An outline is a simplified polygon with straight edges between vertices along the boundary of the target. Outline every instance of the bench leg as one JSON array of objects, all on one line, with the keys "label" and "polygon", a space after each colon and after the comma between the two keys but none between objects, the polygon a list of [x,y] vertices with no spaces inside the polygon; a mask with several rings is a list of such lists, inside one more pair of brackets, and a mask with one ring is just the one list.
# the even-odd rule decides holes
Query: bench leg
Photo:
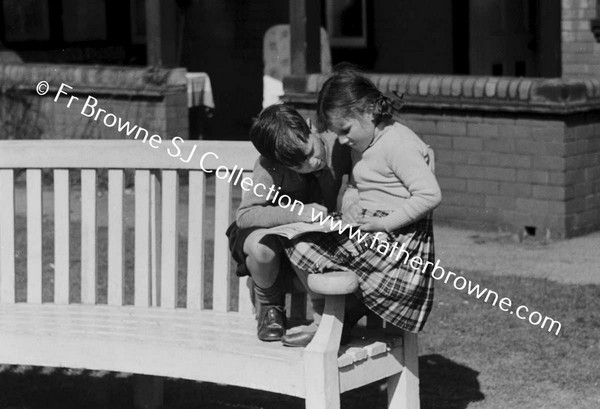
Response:
[{"label": "bench leg", "polygon": [[163,404],[163,378],[158,376],[138,375],[134,375],[134,409],[159,409]]},{"label": "bench leg", "polygon": [[389,378],[387,383],[388,405],[389,409],[420,409],[419,390],[418,357],[417,334],[405,332],[403,339],[403,347],[395,349],[394,353],[404,364],[404,369],[401,374],[395,375]]},{"label": "bench leg", "polygon": [[344,313],[345,295],[340,295],[326,296],[325,308],[318,330],[313,340],[306,348],[304,354],[305,367],[306,409],[340,409],[339,372],[337,361],[337,355],[341,334]]}]

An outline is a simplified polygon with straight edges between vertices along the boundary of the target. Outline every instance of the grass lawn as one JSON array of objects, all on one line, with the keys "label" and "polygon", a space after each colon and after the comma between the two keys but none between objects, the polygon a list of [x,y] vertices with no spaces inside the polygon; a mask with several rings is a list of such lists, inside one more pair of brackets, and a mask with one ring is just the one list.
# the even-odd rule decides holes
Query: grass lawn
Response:
[{"label": "grass lawn", "polygon": [[[446,266],[454,271],[462,271],[467,278],[512,299],[514,305],[523,304],[561,322],[562,328],[558,336],[532,325],[443,283],[437,282],[434,308],[425,329],[420,336],[421,403],[423,409],[452,408],[572,408],[597,409],[600,405],[600,285],[570,285],[534,278],[494,276],[468,270],[467,266]],[[0,408],[22,409],[129,408],[132,400],[131,377],[127,374],[81,371],[65,369],[0,366]],[[235,387],[178,380],[167,380],[165,394],[165,409],[194,408],[304,408],[303,400],[280,395]],[[375,384],[342,395],[342,407],[349,409],[386,407],[384,384]],[[44,246],[44,301],[52,300],[52,247]],[[73,223],[72,236],[72,282],[75,301],[78,297],[78,229]],[[102,256],[106,251],[104,240],[100,240],[98,300],[104,303],[106,298],[106,263]],[[17,246],[24,247],[25,220],[19,217],[17,221]],[[44,243],[52,242],[51,220],[45,220]],[[25,278],[22,274],[17,277],[19,300],[24,296]],[[22,253],[17,260],[17,270],[24,271],[25,258]],[[132,277],[127,277],[126,295],[132,293]],[[211,264],[212,255],[207,254],[207,267]],[[131,256],[127,256],[127,266],[132,267]],[[104,237],[107,231],[101,226],[100,233]],[[131,228],[125,234],[132,235]],[[185,294],[183,284],[180,293]]]}]

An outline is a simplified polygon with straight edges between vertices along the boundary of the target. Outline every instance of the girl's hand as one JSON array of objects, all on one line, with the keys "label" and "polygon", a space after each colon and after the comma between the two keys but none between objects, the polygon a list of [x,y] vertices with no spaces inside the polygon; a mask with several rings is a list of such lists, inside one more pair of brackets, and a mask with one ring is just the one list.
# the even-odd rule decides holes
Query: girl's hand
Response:
[{"label": "girl's hand", "polygon": [[313,217],[317,218],[314,221],[315,222],[321,220],[318,216],[319,213],[323,213],[322,214],[323,219],[325,219],[328,213],[327,208],[324,206],[317,203],[309,203],[311,204],[306,204],[300,216],[301,221],[309,223],[313,222]]},{"label": "girl's hand", "polygon": [[385,227],[381,221],[381,218],[377,217],[363,217],[359,222],[359,226],[360,230],[370,232],[382,231],[386,231]]},{"label": "girl's hand", "polygon": [[343,221],[349,224],[356,224],[360,222],[362,218],[362,208],[356,203],[352,203],[343,207],[342,218]]}]

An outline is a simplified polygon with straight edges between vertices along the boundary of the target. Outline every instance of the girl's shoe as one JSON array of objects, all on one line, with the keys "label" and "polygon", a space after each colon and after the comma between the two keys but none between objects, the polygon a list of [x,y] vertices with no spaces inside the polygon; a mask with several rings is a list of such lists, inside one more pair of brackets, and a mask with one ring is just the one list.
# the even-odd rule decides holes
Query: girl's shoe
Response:
[{"label": "girl's shoe", "polygon": [[[340,345],[347,345],[351,340],[351,333],[352,329],[362,317],[368,313],[368,308],[362,303],[358,302],[346,310],[340,342]],[[283,345],[291,347],[306,347],[313,339],[318,326],[312,323],[310,326],[306,326],[297,331],[289,331],[281,338]]]},{"label": "girl's shoe", "polygon": [[307,326],[305,325],[293,328],[287,331],[287,333],[283,336],[281,340],[284,346],[293,347],[305,347],[311,342],[315,335],[318,328],[318,326],[314,323]]}]

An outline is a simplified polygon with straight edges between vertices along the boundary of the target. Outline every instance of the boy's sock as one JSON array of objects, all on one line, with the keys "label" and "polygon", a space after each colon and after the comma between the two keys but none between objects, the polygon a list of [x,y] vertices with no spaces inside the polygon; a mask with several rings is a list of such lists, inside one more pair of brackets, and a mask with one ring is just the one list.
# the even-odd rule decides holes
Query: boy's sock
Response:
[{"label": "boy's sock", "polygon": [[258,286],[259,285],[254,284],[254,290],[257,300],[261,306],[285,306],[285,294],[281,288],[277,280],[271,287],[267,288],[263,288]]}]

